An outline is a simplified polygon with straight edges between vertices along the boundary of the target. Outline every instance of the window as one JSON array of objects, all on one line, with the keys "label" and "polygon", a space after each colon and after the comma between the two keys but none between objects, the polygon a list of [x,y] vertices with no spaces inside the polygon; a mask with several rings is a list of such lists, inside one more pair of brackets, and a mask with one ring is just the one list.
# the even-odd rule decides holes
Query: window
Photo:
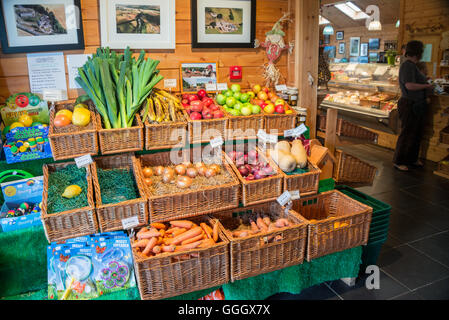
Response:
[{"label": "window", "polygon": [[348,16],[354,20],[366,19],[370,17],[357,6],[351,2],[344,2],[346,3],[335,4],[335,7]]},{"label": "window", "polygon": [[321,25],[326,24],[330,24],[330,21],[320,15],[319,16],[319,24]]}]

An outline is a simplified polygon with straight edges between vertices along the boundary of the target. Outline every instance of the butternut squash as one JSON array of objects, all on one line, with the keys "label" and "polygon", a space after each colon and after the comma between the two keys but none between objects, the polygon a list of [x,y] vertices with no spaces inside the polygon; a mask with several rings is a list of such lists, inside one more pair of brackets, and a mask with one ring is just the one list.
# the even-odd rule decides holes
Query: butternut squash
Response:
[{"label": "butternut squash", "polygon": [[281,141],[276,144],[274,149],[275,151],[278,150],[285,151],[283,152],[290,153],[291,151],[291,146],[289,142],[287,141]]},{"label": "butternut squash", "polygon": [[306,167],[308,163],[307,154],[307,153],[301,141],[299,140],[294,140],[292,144],[291,153],[295,160],[298,167],[302,169]]}]

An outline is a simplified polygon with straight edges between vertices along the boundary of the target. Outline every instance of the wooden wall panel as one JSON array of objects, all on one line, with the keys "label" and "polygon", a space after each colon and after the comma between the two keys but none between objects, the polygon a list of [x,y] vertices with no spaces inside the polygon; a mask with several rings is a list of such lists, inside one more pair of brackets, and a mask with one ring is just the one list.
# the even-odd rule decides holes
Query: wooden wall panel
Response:
[{"label": "wooden wall panel", "polygon": [[[191,31],[190,0],[177,0],[176,5],[176,50],[147,50],[147,54],[153,58],[161,61],[159,68],[165,78],[177,78],[179,86],[179,63],[184,62],[197,62],[206,61],[217,62],[218,66],[219,82],[229,82],[229,67],[235,65],[243,66],[243,78],[241,82],[237,82],[245,89],[256,83],[264,84],[262,73],[264,64],[268,61],[264,49],[191,49]],[[12,94],[30,90],[29,85],[26,54],[0,54],[0,103],[4,102],[6,98]],[[94,53],[101,44],[100,35],[100,20],[98,0],[81,0],[85,45],[85,50],[71,51],[65,51],[64,54]],[[281,17],[283,13],[288,11],[288,0],[258,0],[257,4],[256,17],[256,38],[262,42],[265,38],[265,33],[270,30],[275,22]],[[286,82],[290,68],[288,66],[288,54],[284,53],[277,63]],[[75,99],[81,92],[77,90],[68,90],[69,99]],[[285,29],[287,35],[292,35],[287,25]],[[140,50],[135,50],[136,56]],[[287,36],[286,43],[290,40]]]}]

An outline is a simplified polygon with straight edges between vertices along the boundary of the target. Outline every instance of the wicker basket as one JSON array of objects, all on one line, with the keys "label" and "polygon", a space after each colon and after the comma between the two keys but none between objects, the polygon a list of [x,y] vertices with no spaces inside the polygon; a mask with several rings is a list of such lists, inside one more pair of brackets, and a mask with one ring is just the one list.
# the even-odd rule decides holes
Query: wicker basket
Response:
[{"label": "wicker basket", "polygon": [[[336,135],[346,137],[351,137],[366,140],[374,144],[378,144],[378,134],[369,130],[347,121],[340,118],[337,121]],[[323,114],[319,116],[318,126],[320,131],[326,132],[326,123],[327,117]]]},{"label": "wicker basket", "polygon": [[[281,171],[275,163],[270,159],[258,147],[254,147],[258,153],[260,158],[269,163],[271,167],[276,173],[275,175],[263,179],[250,181],[246,180],[240,173],[237,167],[230,157],[226,153],[225,156],[226,160],[230,165],[235,174],[238,178],[242,187],[241,200],[244,206],[254,205],[275,200],[283,193],[283,178]],[[249,146],[248,144],[244,144],[244,152],[247,154]]]},{"label": "wicker basket", "polygon": [[370,225],[372,216],[372,208],[350,198],[339,191],[334,190],[302,199],[293,201],[293,210],[297,212],[303,217],[309,220],[307,248],[307,262],[332,253],[338,252],[359,246],[367,244],[369,236]]},{"label": "wicker basket", "polygon": [[296,120],[297,114],[293,109],[293,114],[270,114],[264,113],[264,127],[267,134],[271,134],[281,136],[283,136],[285,131],[295,128],[296,124]]},{"label": "wicker basket", "polygon": [[109,129],[103,129],[102,122],[100,115],[97,112],[97,129],[99,137],[99,143],[102,156],[103,155],[130,152],[143,150],[144,146],[144,131],[140,116],[136,113],[132,128]]},{"label": "wicker basket", "polygon": [[46,237],[49,242],[53,242],[67,239],[96,233],[98,230],[98,225],[93,196],[93,185],[90,167],[86,167],[87,175],[88,190],[87,192],[88,206],[86,207],[57,213],[47,214],[48,194],[48,181],[50,173],[74,164],[76,162],[68,162],[64,163],[45,164],[43,167],[43,174],[44,180],[43,184],[42,213],[41,217]]},{"label": "wicker basket", "polygon": [[[283,190],[294,191],[299,190],[301,196],[306,196],[313,195],[318,193],[321,170],[316,166],[309,161],[308,162],[308,172],[299,174],[288,174],[279,169],[280,172],[283,177],[284,183]],[[267,156],[272,160],[269,149],[267,152]]]},{"label": "wicker basket", "polygon": [[[96,210],[98,218],[100,230],[102,232],[109,232],[123,229],[122,220],[133,217],[137,217],[139,222],[138,226],[142,226],[148,223],[148,216],[147,201],[143,183],[139,174],[136,174],[138,166],[135,156],[131,154],[124,154],[120,155],[94,158],[96,159],[91,165],[96,202]],[[139,194],[139,198],[134,199],[112,204],[102,204],[101,190],[97,173],[97,167],[103,169],[129,169],[133,172]]]},{"label": "wicker basket", "polygon": [[440,143],[449,145],[449,127],[447,127],[443,129],[440,133]]},{"label": "wicker basket", "polygon": [[191,120],[190,117],[183,108],[183,114],[187,120],[188,128],[189,139],[189,143],[192,144],[206,143],[213,139],[221,136],[226,141],[226,132],[228,121],[228,117],[225,115],[223,118],[215,119]]},{"label": "wicker basket", "polygon": [[337,183],[354,184],[372,185],[378,169],[375,167],[359,159],[340,150],[336,150],[335,154],[337,160],[337,164],[334,168],[334,178]]},{"label": "wicker basket", "polygon": [[[239,201],[240,185],[231,168],[222,155],[220,159],[222,163],[223,170],[226,170],[232,176],[232,181],[222,185],[206,187],[200,190],[191,191],[187,190],[183,192],[155,196],[151,193],[150,189],[146,187],[146,193],[149,200],[149,216],[150,222],[161,222],[207,214],[223,210],[235,208],[239,206]],[[139,167],[138,169],[139,173],[143,178],[142,167],[148,166],[152,167],[157,166],[166,166],[178,163],[172,163],[170,156],[171,152],[160,152],[160,153],[141,155],[138,159]],[[184,161],[196,162],[192,158],[196,148],[188,150],[190,154],[185,156]]]},{"label": "wicker basket", "polygon": [[255,114],[248,116],[233,116],[229,114],[221,106],[221,110],[228,116],[228,123],[226,132],[226,136],[227,140],[242,140],[257,139],[257,134],[260,129],[264,129],[264,118],[263,114]]},{"label": "wicker basket", "polygon": [[[229,242],[222,232],[219,228],[219,236],[220,242],[210,248],[198,249],[175,253],[165,253],[152,257],[147,258],[139,255],[134,251],[134,258],[135,272],[141,297],[144,300],[154,300],[167,298],[222,285],[229,282]],[[207,216],[189,219],[199,225],[202,221],[208,223],[211,219]],[[215,219],[214,223],[218,223]]]},{"label": "wicker basket", "polygon": [[[230,255],[231,259],[230,263],[231,277],[231,281],[239,280],[285,268],[291,266],[300,264],[304,261],[306,248],[307,232],[307,222],[291,211],[287,211],[276,202],[270,202],[240,209],[230,210],[211,215],[219,220],[224,233],[230,242]],[[293,225],[278,230],[240,238],[234,238],[231,231],[237,229],[240,224],[239,217],[241,218],[243,223],[249,225],[249,219],[256,220],[257,214],[266,214],[273,221],[278,218],[287,218]],[[277,236],[281,236],[283,240],[273,241]]]},{"label": "wicker basket", "polygon": [[145,124],[145,150],[151,150],[170,149],[176,147],[184,147],[187,143],[187,139],[189,136],[187,122],[186,120],[182,121],[174,122],[165,122],[158,124],[150,124],[147,118],[144,124]]},{"label": "wicker basket", "polygon": [[79,127],[72,124],[61,128],[56,128],[54,125],[55,114],[62,109],[67,109],[73,112],[74,107],[72,103],[67,105],[56,105],[55,108],[50,111],[50,121],[49,134],[48,136],[54,160],[56,161],[75,158],[84,155],[89,154],[93,156],[98,154],[98,142],[96,117],[92,107],[90,105],[88,108],[91,114],[91,121],[86,127]]}]

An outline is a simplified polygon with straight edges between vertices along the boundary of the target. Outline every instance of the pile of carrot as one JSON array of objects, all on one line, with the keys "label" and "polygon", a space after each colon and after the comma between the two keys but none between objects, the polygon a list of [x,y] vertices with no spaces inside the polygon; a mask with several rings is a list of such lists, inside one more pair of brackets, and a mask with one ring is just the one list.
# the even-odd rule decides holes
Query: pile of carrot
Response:
[{"label": "pile of carrot", "polygon": [[164,253],[169,252],[173,253],[187,251],[198,248],[207,248],[212,246],[218,242],[218,223],[212,224],[211,222],[212,227],[202,221],[200,225],[188,220],[176,220],[171,221],[167,224],[161,223],[151,223],[149,227],[142,228],[136,235],[136,239],[132,244],[132,246],[138,254],[144,257],[149,257],[158,255]]},{"label": "pile of carrot", "polygon": [[[232,236],[238,238],[242,238],[261,233],[264,233],[276,231],[289,226],[292,224],[285,218],[280,218],[272,221],[268,215],[263,215],[258,214],[254,219],[249,219],[249,226],[242,223],[240,225],[237,229],[232,232]],[[278,235],[274,237],[274,241],[281,241],[283,236]],[[273,240],[269,236],[268,241]]]}]

